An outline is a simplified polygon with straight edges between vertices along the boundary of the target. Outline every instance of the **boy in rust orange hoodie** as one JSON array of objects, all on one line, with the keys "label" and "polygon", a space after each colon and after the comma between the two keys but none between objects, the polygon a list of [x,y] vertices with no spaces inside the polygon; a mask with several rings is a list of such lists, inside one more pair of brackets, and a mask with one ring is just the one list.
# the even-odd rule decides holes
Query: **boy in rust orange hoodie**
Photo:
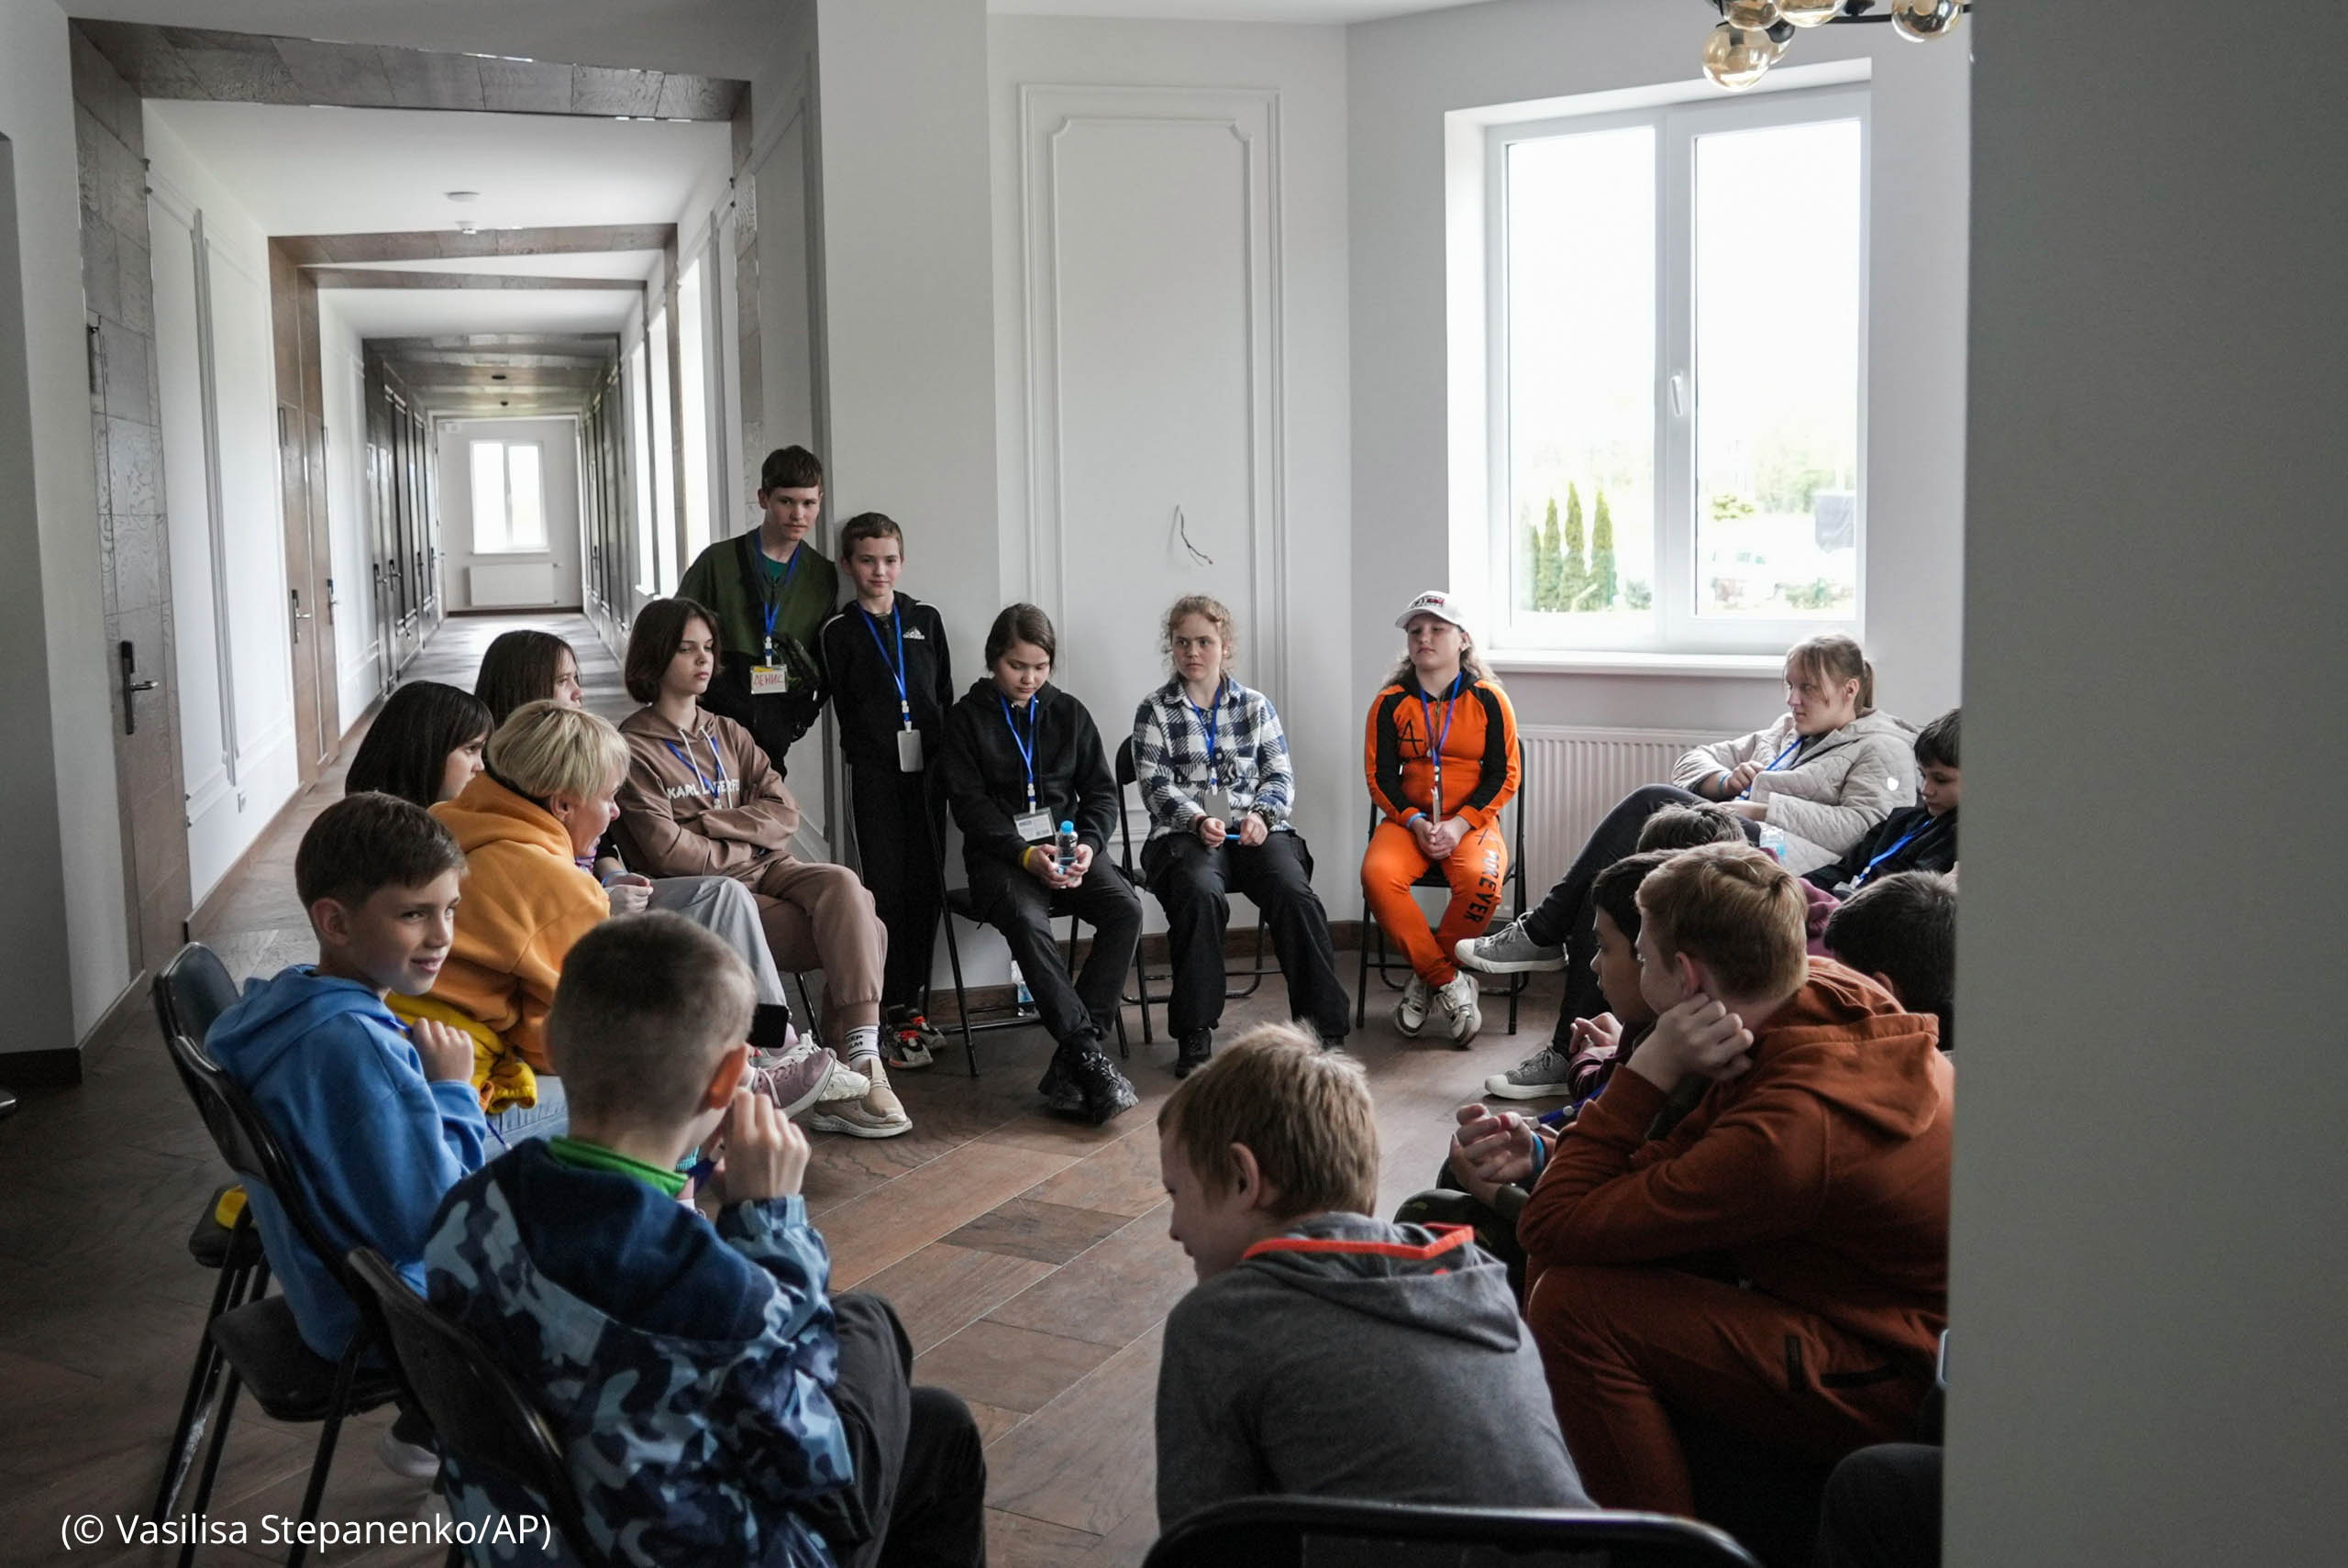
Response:
[{"label": "boy in rust orange hoodie", "polygon": [[1641,986],[1659,1021],[1556,1149],[1518,1221],[1533,1283],[1525,1304],[1569,1448],[1601,1506],[1691,1514],[1695,1499],[1669,1412],[1698,1414],[1760,1442],[1806,1451],[1822,1460],[1905,1434],[1930,1381],[1937,1335],[1945,1325],[1953,1077],[1931,1017],[1907,1013],[1881,986],[1828,959],[1807,959],[1800,883],[1767,854],[1742,845],[1711,845],[1675,856],[1639,889]]}]

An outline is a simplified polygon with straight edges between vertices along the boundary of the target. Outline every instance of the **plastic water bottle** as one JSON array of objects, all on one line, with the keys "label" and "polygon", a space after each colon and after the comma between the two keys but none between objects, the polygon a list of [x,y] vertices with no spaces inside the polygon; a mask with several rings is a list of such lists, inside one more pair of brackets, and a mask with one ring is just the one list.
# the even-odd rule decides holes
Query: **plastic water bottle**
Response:
[{"label": "plastic water bottle", "polygon": [[1033,1007],[1034,999],[1018,963],[1014,959],[1010,966],[1010,977],[1014,988],[1016,1005],[1022,1008]]},{"label": "plastic water bottle", "polygon": [[1072,823],[1065,821],[1060,823],[1055,845],[1055,852],[1059,871],[1063,878],[1073,873],[1080,848],[1078,836]]},{"label": "plastic water bottle", "polygon": [[1775,825],[1764,823],[1760,827],[1758,843],[1760,847],[1782,863],[1784,859],[1787,836],[1782,829]]}]

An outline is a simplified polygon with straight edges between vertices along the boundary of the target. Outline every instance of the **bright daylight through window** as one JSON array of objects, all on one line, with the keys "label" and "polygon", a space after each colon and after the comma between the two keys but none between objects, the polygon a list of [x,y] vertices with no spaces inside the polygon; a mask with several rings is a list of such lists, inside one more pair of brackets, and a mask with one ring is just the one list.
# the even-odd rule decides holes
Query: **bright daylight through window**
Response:
[{"label": "bright daylight through window", "polygon": [[1860,455],[1864,388],[1866,96],[1845,88],[1496,128],[1490,132],[1493,602],[1506,607],[1504,646],[1527,650],[1770,651],[1813,631],[1857,624],[1864,508]]},{"label": "bright daylight through window", "polygon": [[547,549],[541,473],[541,451],[537,443],[512,443],[481,440],[471,443],[471,453],[474,551],[479,554],[534,552]]}]

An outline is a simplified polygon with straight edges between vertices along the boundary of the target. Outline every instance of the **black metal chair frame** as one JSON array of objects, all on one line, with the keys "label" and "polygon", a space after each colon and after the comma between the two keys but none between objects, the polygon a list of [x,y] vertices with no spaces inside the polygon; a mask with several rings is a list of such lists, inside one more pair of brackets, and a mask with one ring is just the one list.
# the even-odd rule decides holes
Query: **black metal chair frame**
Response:
[{"label": "black metal chair frame", "polygon": [[[528,1493],[543,1507],[569,1558],[584,1568],[604,1568],[612,1561],[593,1542],[556,1430],[529,1393],[474,1335],[415,1292],[380,1253],[361,1247],[346,1259],[355,1301],[373,1340],[390,1348],[394,1371],[406,1396],[430,1420],[446,1455]],[[462,1545],[451,1545],[447,1568],[459,1568],[468,1560]]]},{"label": "black metal chair frame", "polygon": [[[1359,943],[1360,959],[1356,1002],[1356,1028],[1366,1023],[1368,980],[1373,970],[1389,991],[1400,991],[1412,975],[1408,965],[1390,954],[1383,928],[1379,924],[1365,894]],[[1512,821],[1510,867],[1503,879],[1511,908],[1493,916],[1490,926],[1497,926],[1525,912],[1525,865],[1523,846],[1525,784],[1520,749],[1519,787],[1502,811]],[[1507,1033],[1517,1033],[1521,999],[1531,979],[1527,974],[1510,975],[1504,986],[1489,989],[1479,985],[1479,994],[1506,996],[1508,1012]],[[1413,889],[1450,889],[1440,867],[1431,865],[1412,884]],[[1369,842],[1384,814],[1373,798],[1365,845]]]},{"label": "black metal chair frame", "polygon": [[1416,1543],[1459,1548],[1459,1562],[1486,1562],[1534,1556],[1578,1554],[1577,1562],[1601,1561],[1610,1568],[1760,1568],[1754,1557],[1727,1534],[1702,1523],[1659,1514],[1607,1511],[1474,1508],[1302,1496],[1254,1496],[1217,1504],[1180,1521],[1150,1548],[1144,1568],[1303,1568],[1307,1562],[1347,1561],[1345,1544]]},{"label": "black metal chair frame", "polygon": [[[979,928],[986,924],[969,887],[954,887],[947,878],[945,840],[934,831],[934,810],[925,808],[921,828],[929,844],[942,894],[940,911],[957,1004],[957,1021],[971,1077],[980,1076],[974,1036],[980,1033],[1040,1025],[1041,1014],[1031,1003],[993,1004],[974,1009],[970,1002],[959,956],[955,923],[958,917]],[[1067,917],[1070,930],[1061,952],[1071,975],[1077,968],[1076,949],[1082,921],[1054,895],[1052,918]],[[1130,1046],[1121,1009],[1114,1026],[1121,1057],[1130,1058]],[[930,789],[938,789],[936,769],[929,769]],[[930,985],[925,981],[924,1008],[928,1012]]]},{"label": "black metal chair frame", "polygon": [[[225,1364],[208,1331],[214,1320],[264,1295],[271,1276],[249,1206],[241,1208],[234,1225],[224,1229],[215,1218],[223,1189],[216,1190],[199,1217],[190,1239],[191,1254],[218,1274],[150,1518],[167,1518],[204,1435],[205,1419],[217,1390]],[[233,980],[216,955],[199,944],[190,944],[174,956],[154,980],[150,992],[165,1040],[176,1035],[200,1042],[237,995]]]},{"label": "black metal chair frame", "polygon": [[[243,1090],[186,1033],[175,1030],[166,1034],[166,1046],[224,1161],[247,1187],[267,1190],[277,1201],[303,1240],[349,1290],[351,1286],[346,1265],[324,1237],[299,1183],[293,1162]],[[209,1324],[206,1332],[227,1363],[213,1432],[190,1511],[201,1516],[208,1504],[238,1393],[248,1381],[231,1342],[249,1323],[292,1353],[312,1355],[293,1331],[293,1319],[282,1297],[249,1300]],[[389,1373],[360,1373],[360,1365],[369,1337],[357,1331],[333,1368],[332,1386],[321,1415],[284,1408],[270,1410],[278,1419],[320,1419],[321,1430],[299,1517],[303,1524],[316,1521],[343,1417],[379,1407],[392,1398],[396,1385]],[[217,961],[207,953],[202,960],[184,948],[165,974]],[[288,1568],[297,1568],[307,1550],[298,1538],[287,1558]],[[197,1540],[190,1539],[180,1560],[191,1563]],[[255,1386],[256,1397],[269,1409],[268,1391]]]},{"label": "black metal chair frame", "polygon": [[[1130,734],[1120,741],[1113,768],[1120,794],[1119,807],[1120,868],[1137,889],[1160,897],[1145,876],[1131,842],[1129,816],[1124,792],[1137,784],[1137,770]],[[1259,910],[1251,967],[1235,971],[1226,966],[1225,1000],[1240,1000],[1256,995],[1266,977],[1282,973],[1276,961],[1268,966],[1268,930]],[[1145,1046],[1155,1043],[1150,1007],[1171,1003],[1171,965],[1163,977],[1168,987],[1163,993],[1150,990],[1152,977],[1145,965],[1139,942],[1135,954],[1135,989],[1123,999],[1139,1008]],[[1244,978],[1246,985],[1234,983]]]}]

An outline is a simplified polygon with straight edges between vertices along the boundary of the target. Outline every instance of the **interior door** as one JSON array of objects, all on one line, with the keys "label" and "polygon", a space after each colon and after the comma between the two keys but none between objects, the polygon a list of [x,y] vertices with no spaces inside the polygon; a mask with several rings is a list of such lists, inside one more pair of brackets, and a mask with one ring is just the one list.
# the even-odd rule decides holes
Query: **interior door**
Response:
[{"label": "interior door", "polygon": [[314,570],[311,520],[311,492],[302,410],[282,401],[277,408],[281,508],[285,547],[287,602],[298,773],[304,785],[315,781],[319,772],[318,737],[321,691],[316,651],[329,641],[320,631],[314,580],[324,574]]}]

